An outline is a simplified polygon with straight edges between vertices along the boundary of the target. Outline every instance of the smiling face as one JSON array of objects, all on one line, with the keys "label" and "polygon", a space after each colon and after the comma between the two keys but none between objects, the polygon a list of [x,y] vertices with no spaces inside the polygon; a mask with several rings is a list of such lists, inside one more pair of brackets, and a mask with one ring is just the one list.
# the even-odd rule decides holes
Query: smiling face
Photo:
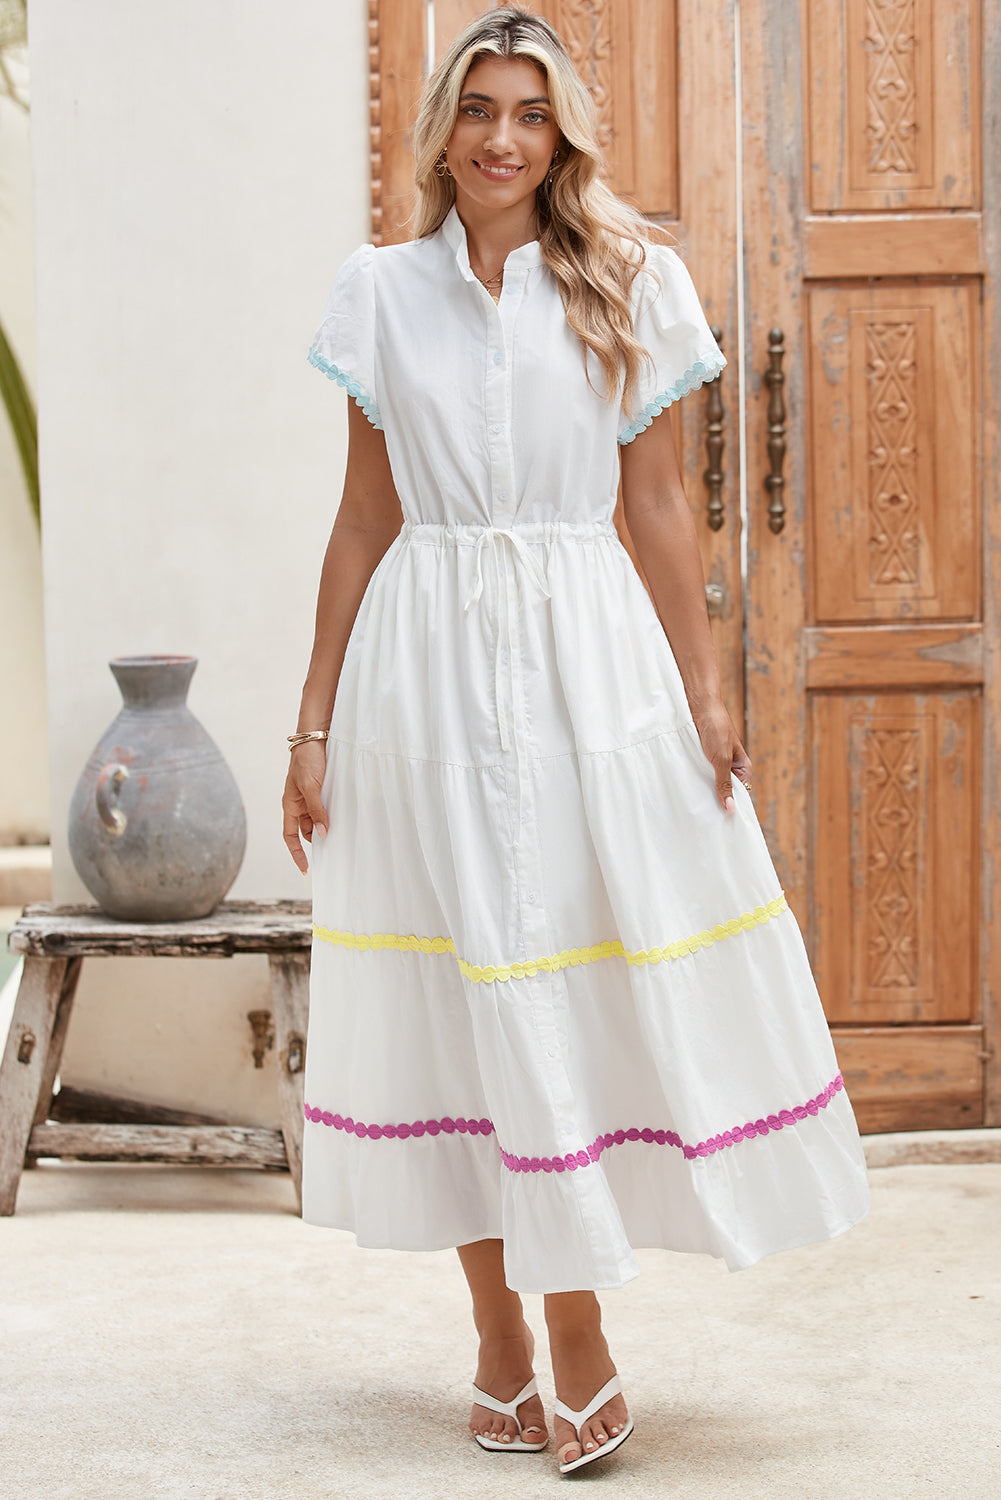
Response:
[{"label": "smiling face", "polygon": [[460,94],[457,119],[447,143],[447,164],[455,180],[457,206],[462,213],[463,199],[487,211],[507,211],[530,199],[534,208],[534,194],[548,173],[560,136],[544,70],[526,58],[486,56],[468,69]]}]

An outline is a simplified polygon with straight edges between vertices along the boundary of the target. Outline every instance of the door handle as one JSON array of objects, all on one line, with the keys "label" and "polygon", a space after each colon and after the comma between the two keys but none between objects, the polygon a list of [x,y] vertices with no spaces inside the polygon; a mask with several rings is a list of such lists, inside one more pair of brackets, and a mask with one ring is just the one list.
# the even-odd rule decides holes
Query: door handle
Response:
[{"label": "door handle", "polygon": [[[725,518],[722,491],[723,480],[722,459],[724,448],[724,412],[721,389],[721,374],[707,384],[705,402],[707,467],[703,475],[708,494],[706,510],[708,527],[715,532],[722,528]],[[710,331],[718,346],[722,347],[722,331],[717,327],[712,327]]]},{"label": "door handle", "polygon": [[783,395],[785,376],[782,368],[785,351],[783,331],[774,327],[769,334],[768,367],[764,373],[764,381],[769,391],[768,416],[768,450],[770,470],[764,481],[764,486],[769,495],[768,524],[771,531],[777,535],[784,529],[786,510],[784,500],[785,479],[783,472],[786,449],[786,410]]}]

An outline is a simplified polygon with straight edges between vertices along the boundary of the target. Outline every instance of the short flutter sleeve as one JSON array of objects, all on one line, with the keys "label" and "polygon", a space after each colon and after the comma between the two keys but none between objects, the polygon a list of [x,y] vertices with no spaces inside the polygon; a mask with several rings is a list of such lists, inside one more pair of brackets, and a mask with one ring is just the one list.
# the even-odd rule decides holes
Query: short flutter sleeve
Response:
[{"label": "short flutter sleeve", "polygon": [[651,358],[645,361],[627,411],[623,405],[618,435],[619,444],[629,443],[652,423],[655,416],[684,395],[716,376],[727,363],[713,338],[687,268],[674,250],[662,245],[647,245],[644,267],[637,273],[633,287],[634,333]]},{"label": "short flutter sleeve", "polygon": [[376,318],[374,264],[374,247],[367,243],[359,247],[342,266],[336,277],[323,319],[310,347],[308,361],[330,379],[345,387],[361,408],[370,423],[381,431],[383,427],[379,406],[376,376]]}]

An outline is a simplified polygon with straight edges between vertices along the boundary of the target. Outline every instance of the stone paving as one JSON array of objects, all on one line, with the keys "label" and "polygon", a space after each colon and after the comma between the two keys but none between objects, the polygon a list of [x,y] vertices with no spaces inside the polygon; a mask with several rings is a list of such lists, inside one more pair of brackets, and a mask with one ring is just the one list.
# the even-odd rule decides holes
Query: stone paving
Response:
[{"label": "stone paving", "polygon": [[[24,1175],[16,1218],[0,1221],[0,1488],[5,1500],[468,1500],[555,1496],[566,1483],[588,1484],[617,1497],[676,1497],[680,1500],[796,1500],[995,1500],[1001,1493],[1001,1164],[887,1167],[872,1171],[873,1211],[865,1223],[834,1243],[781,1255],[735,1275],[709,1259],[644,1251],[640,1278],[604,1299],[605,1321],[638,1429],[619,1454],[575,1481],[560,1480],[552,1448],[541,1456],[490,1455],[477,1449],[465,1433],[474,1352],[465,1293],[454,1255],[358,1251],[348,1235],[303,1226],[296,1218],[288,1179],[244,1172],[50,1163]],[[552,1385],[540,1336],[539,1382],[551,1410]],[[542,1335],[540,1300],[532,1298],[528,1314]]]}]

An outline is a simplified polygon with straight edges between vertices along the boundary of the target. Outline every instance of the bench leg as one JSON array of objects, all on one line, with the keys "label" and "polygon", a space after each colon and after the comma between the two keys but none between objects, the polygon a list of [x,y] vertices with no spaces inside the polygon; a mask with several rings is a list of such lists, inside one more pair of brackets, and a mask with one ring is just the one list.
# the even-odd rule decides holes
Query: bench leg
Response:
[{"label": "bench leg", "polygon": [[301,1211],[301,1196],[305,1053],[308,1018],[310,957],[308,953],[269,954],[271,994],[275,1020],[278,1055],[281,1122],[289,1167]]},{"label": "bench leg", "polygon": [[[58,1059],[50,1071],[49,1057],[57,1016],[65,1009],[59,1041],[60,1051],[68,1022],[78,969],[67,987],[69,959],[46,959],[28,956],[25,960],[0,1072],[0,1216],[12,1216],[30,1134],[46,1079],[50,1080],[45,1106],[47,1112]],[[60,1004],[66,991],[68,998],[64,1009]]]},{"label": "bench leg", "polygon": [[82,957],[75,957],[68,961],[60,993],[44,1068],[33,1124],[43,1124],[48,1119],[55,1083],[60,1067],[71,1015],[83,962]]}]

